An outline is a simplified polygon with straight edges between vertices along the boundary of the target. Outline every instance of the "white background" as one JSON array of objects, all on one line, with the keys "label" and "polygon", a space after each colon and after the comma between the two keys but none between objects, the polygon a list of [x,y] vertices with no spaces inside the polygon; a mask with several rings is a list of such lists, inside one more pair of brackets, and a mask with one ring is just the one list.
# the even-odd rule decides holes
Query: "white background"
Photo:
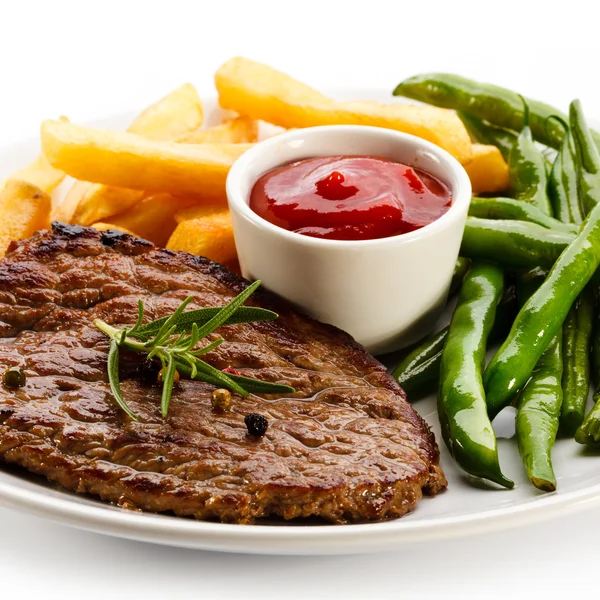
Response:
[{"label": "white background", "polygon": [[[566,108],[570,99],[580,97],[589,114],[600,117],[600,41],[598,20],[591,2],[485,2],[414,0],[339,2],[299,0],[291,2],[176,1],[150,2],[33,2],[0,0],[0,142],[4,144],[37,135],[40,120],[64,114],[76,122],[144,106],[185,81],[193,81],[204,94],[212,93],[212,73],[225,59],[239,54],[274,65],[317,87],[392,88],[401,78],[424,70],[451,71],[505,85]],[[297,558],[222,555],[152,546],[83,533],[0,508],[0,584],[2,597],[85,598],[265,598],[398,598],[417,593],[423,598],[518,598],[542,591],[546,597],[567,596],[582,588],[595,589],[599,557],[600,513],[590,511],[547,523],[481,537],[414,547],[394,553],[365,556]]]}]

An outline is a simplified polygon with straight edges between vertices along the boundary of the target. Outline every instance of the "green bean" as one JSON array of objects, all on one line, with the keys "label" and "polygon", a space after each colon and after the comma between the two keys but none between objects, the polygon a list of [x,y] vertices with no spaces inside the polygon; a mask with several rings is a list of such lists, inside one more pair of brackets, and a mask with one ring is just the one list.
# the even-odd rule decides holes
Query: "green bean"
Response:
[{"label": "green bean", "polygon": [[594,398],[595,402],[600,396],[600,309],[600,288],[596,287],[594,290],[595,294],[595,302],[594,321],[592,334],[591,369],[592,379],[595,385]]},{"label": "green bean", "polygon": [[587,126],[580,102],[576,100],[571,103],[570,110],[570,125],[575,147],[575,160],[577,164],[577,170],[579,177],[579,190],[583,207],[586,213],[591,212],[595,206],[600,203],[600,156],[592,133]]},{"label": "green bean", "polygon": [[409,354],[395,369],[392,374],[407,394],[411,401],[433,393],[437,389],[442,351],[447,338],[448,326],[428,339]]},{"label": "green bean", "polygon": [[469,215],[475,217],[490,219],[512,220],[525,221],[534,223],[548,229],[576,234],[580,230],[578,226],[562,222],[549,216],[537,207],[531,204],[509,198],[481,198],[473,197],[469,209]]},{"label": "green bean", "polygon": [[464,471],[472,475],[493,481],[510,489],[514,484],[502,474],[499,464],[496,438],[487,414],[481,375],[488,336],[492,328],[496,308],[502,296],[503,286],[503,273],[499,268],[488,264],[475,263],[465,278],[449,330],[442,356],[440,371],[440,385],[438,397],[438,414],[440,419],[443,438],[451,454]]},{"label": "green bean", "polygon": [[583,421],[589,392],[590,364],[590,346],[594,306],[593,295],[591,289],[586,289],[581,294],[578,300],[571,308],[564,322],[563,329],[563,350],[565,365],[563,380],[563,401],[560,420],[561,428],[566,434],[573,436]]},{"label": "green bean", "polygon": [[[570,110],[570,129],[574,140],[576,169],[579,177],[579,193],[584,211],[593,213],[600,208],[600,157],[592,134],[587,125],[580,102],[576,100],[571,103]],[[583,444],[594,444],[600,441],[600,410],[596,404],[591,412],[587,415],[575,433],[576,441]],[[569,419],[564,426],[571,432],[577,423],[581,421],[581,417],[585,410],[587,398],[583,398],[584,393],[583,389],[587,383],[582,380],[579,401],[575,403],[570,413],[564,417]],[[588,320],[583,326],[589,330],[592,316]],[[597,400],[598,396],[594,393],[594,399]],[[582,346],[586,340],[581,341]],[[591,311],[591,300],[589,301]],[[593,340],[592,345],[596,344]]]},{"label": "green bean", "polygon": [[[439,374],[442,354],[449,328],[446,327],[426,340],[405,357],[392,373],[407,394],[410,401],[417,400],[434,392],[439,384]],[[504,338],[508,332],[516,314],[515,286],[508,286],[505,291],[503,298],[496,311],[496,316],[488,340],[490,344]]]},{"label": "green bean", "polygon": [[535,145],[529,123],[529,108],[525,102],[524,107],[524,125],[509,155],[509,167],[510,187],[516,199],[532,204],[548,215],[552,214],[552,210],[547,193],[547,181],[546,160],[540,149]]},{"label": "green bean", "polygon": [[480,219],[475,217],[469,217],[466,224],[460,250],[461,255],[476,260],[486,260],[495,262],[507,269],[528,269],[538,266],[550,269],[557,260],[561,254],[575,238],[573,234],[546,229],[538,225],[522,221]]},{"label": "green bean", "polygon": [[565,136],[552,166],[548,181],[548,194],[550,198],[555,216],[564,223],[580,224],[583,218],[578,191],[578,176],[576,164],[574,143],[567,124],[559,120],[565,129]]},{"label": "green bean", "polygon": [[486,369],[484,378],[490,415],[495,416],[512,398],[527,380],[540,357],[562,325],[572,304],[590,280],[600,264],[600,204],[588,216],[582,226],[581,232],[560,256],[552,268],[546,280],[523,307],[517,316],[508,337]]},{"label": "green bean", "polygon": [[562,340],[559,332],[553,339],[538,361],[529,380],[521,392],[517,403],[516,434],[519,452],[530,480],[535,487],[544,491],[554,491],[557,485],[552,463],[551,452],[556,438],[563,395],[561,387],[561,379],[563,375]]},{"label": "green bean", "polygon": [[504,159],[508,160],[509,154],[517,139],[517,135],[511,131],[491,125],[481,120],[466,112],[458,112],[459,115],[473,141],[483,144],[496,146],[500,151]]},{"label": "green bean", "polygon": [[460,287],[464,278],[470,267],[471,263],[469,259],[463,257],[459,257],[456,262],[450,286],[449,295],[452,295],[456,293]]},{"label": "green bean", "polygon": [[[466,112],[493,125],[514,131],[520,131],[523,125],[524,113],[521,97],[515,92],[501,87],[479,82],[455,75],[443,73],[432,73],[414,76],[400,83],[393,92],[395,96],[403,96],[438,106]],[[558,148],[564,137],[564,130],[558,122],[547,120],[555,115],[566,121],[567,116],[553,107],[532,99],[525,99],[531,112],[531,127],[534,139],[546,145]],[[591,136],[596,144],[600,144],[600,134],[592,131]]]},{"label": "green bean", "polygon": [[[516,434],[519,451],[530,481],[537,488],[546,491],[552,491],[557,487],[552,465],[551,454],[558,429],[562,395],[561,381],[563,374],[562,337],[560,331],[553,339],[538,361],[530,378],[517,398]],[[545,270],[537,268],[521,274],[517,281],[519,303],[523,305],[539,287],[548,274]]]},{"label": "green bean", "polygon": [[594,324],[592,335],[591,369],[596,387],[593,395],[594,405],[592,409],[585,417],[583,422],[575,433],[575,439],[579,444],[594,445],[600,444],[600,341],[600,312],[598,309],[598,295],[599,291],[596,287],[596,305],[593,318]]}]

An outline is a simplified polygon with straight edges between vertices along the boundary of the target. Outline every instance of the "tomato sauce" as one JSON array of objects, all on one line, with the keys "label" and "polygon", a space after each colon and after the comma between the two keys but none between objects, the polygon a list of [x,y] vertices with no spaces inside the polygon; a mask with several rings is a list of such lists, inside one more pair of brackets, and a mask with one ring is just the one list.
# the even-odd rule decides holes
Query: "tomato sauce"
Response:
[{"label": "tomato sauce", "polygon": [[452,202],[450,190],[443,182],[422,170],[383,158],[370,156],[334,156],[307,159],[278,167],[266,173],[258,179],[251,192],[250,209],[271,223],[290,231],[313,237],[338,240],[363,240],[385,238],[416,230],[436,220],[448,210]]}]

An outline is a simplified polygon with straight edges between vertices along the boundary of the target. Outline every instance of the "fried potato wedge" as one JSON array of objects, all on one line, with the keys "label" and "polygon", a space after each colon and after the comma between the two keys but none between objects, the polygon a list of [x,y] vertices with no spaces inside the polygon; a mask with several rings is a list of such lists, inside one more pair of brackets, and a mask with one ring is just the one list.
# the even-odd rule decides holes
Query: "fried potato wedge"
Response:
[{"label": "fried potato wedge", "polygon": [[116,230],[121,232],[136,236],[137,234],[132,231],[122,227],[116,225],[111,223],[97,222],[99,223],[95,223],[90,226],[100,231]]},{"label": "fried potato wedge", "polygon": [[[63,170],[73,177],[106,185],[155,192],[164,192],[182,196],[195,196],[205,204],[226,204],[225,183],[228,171],[235,160],[249,148],[250,144],[184,144],[153,141],[141,136],[125,132],[117,132],[51,121],[42,123],[41,135],[43,151],[52,165]],[[121,212],[129,207],[120,205]],[[93,222],[105,220],[95,218]]]},{"label": "fried potato wedge", "polygon": [[230,214],[228,210],[203,207],[193,207],[176,214],[178,224],[167,244],[167,249],[181,251],[206,257],[219,263],[232,263],[237,257]]},{"label": "fried potato wedge", "polygon": [[204,129],[200,129],[186,134],[177,140],[178,142],[195,144],[202,143],[255,143],[258,139],[258,123],[254,120],[247,117],[237,117],[216,126]]},{"label": "fried potato wedge", "polygon": [[0,196],[0,257],[4,256],[11,241],[15,241],[29,237],[37,230],[50,228],[51,197],[36,186],[24,181],[9,179],[5,184]]},{"label": "fried potato wedge", "polygon": [[268,66],[242,58],[234,58],[223,64],[215,74],[215,81],[221,106],[258,120],[262,120],[286,128],[306,127],[319,125],[350,124],[384,127],[412,134],[430,141],[447,150],[462,163],[467,163],[471,158],[471,143],[467,130],[455,112],[430,106],[401,103],[387,104],[372,102],[337,102],[287,75]]},{"label": "fried potato wedge", "polygon": [[148,240],[159,246],[164,247],[167,243],[177,225],[175,214],[198,203],[198,198],[183,198],[172,196],[168,194],[158,194],[146,197],[128,210],[111,218],[111,223],[120,229],[133,231],[138,236]]},{"label": "fried potato wedge", "polygon": [[[130,126],[127,131],[155,140],[171,141],[196,130],[201,126],[204,114],[202,103],[195,88],[190,84],[184,84],[142,112]],[[54,219],[85,225],[89,225],[126,210],[141,200],[144,196],[137,191],[104,186],[82,181],[75,184],[55,212]]]},{"label": "fried potato wedge", "polygon": [[471,161],[464,166],[470,178],[474,194],[481,193],[494,193],[506,190],[509,186],[509,175],[508,166],[502,155],[497,147],[489,145],[473,144],[473,156]]}]

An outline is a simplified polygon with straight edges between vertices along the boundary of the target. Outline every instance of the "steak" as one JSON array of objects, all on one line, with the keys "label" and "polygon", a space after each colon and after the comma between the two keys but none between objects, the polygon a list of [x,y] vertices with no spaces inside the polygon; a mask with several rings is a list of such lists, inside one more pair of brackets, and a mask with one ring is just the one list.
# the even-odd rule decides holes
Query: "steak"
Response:
[{"label": "steak", "polygon": [[[434,494],[446,487],[435,440],[428,427],[406,401],[405,394],[386,370],[345,332],[303,316],[269,293],[258,291],[246,304],[272,309],[281,316],[275,321],[223,326],[206,339],[225,338],[224,342],[204,358],[218,369],[235,368],[241,375],[293,386],[296,392],[285,396],[233,396],[231,412],[215,413],[211,404],[212,385],[183,379],[175,387],[167,419],[160,415],[161,388],[138,368],[144,356],[134,354],[121,364],[122,392],[140,421],[131,420],[114,402],[107,379],[108,338],[92,325],[97,317],[116,327],[135,323],[138,298],[143,299],[148,320],[169,315],[189,294],[195,298],[187,309],[223,305],[242,291],[249,283],[220,265],[198,256],[164,250],[131,235],[55,223],[51,231],[38,232],[30,239],[12,243],[0,266],[0,370],[19,365],[27,374],[26,386],[14,389],[0,385],[0,460],[21,466],[75,492],[91,494],[128,508],[237,523],[250,523],[265,516],[291,518],[315,516],[333,523],[376,521],[398,517],[410,511],[425,493]],[[267,417],[269,425],[264,438],[249,436],[243,418],[253,412]]]}]

